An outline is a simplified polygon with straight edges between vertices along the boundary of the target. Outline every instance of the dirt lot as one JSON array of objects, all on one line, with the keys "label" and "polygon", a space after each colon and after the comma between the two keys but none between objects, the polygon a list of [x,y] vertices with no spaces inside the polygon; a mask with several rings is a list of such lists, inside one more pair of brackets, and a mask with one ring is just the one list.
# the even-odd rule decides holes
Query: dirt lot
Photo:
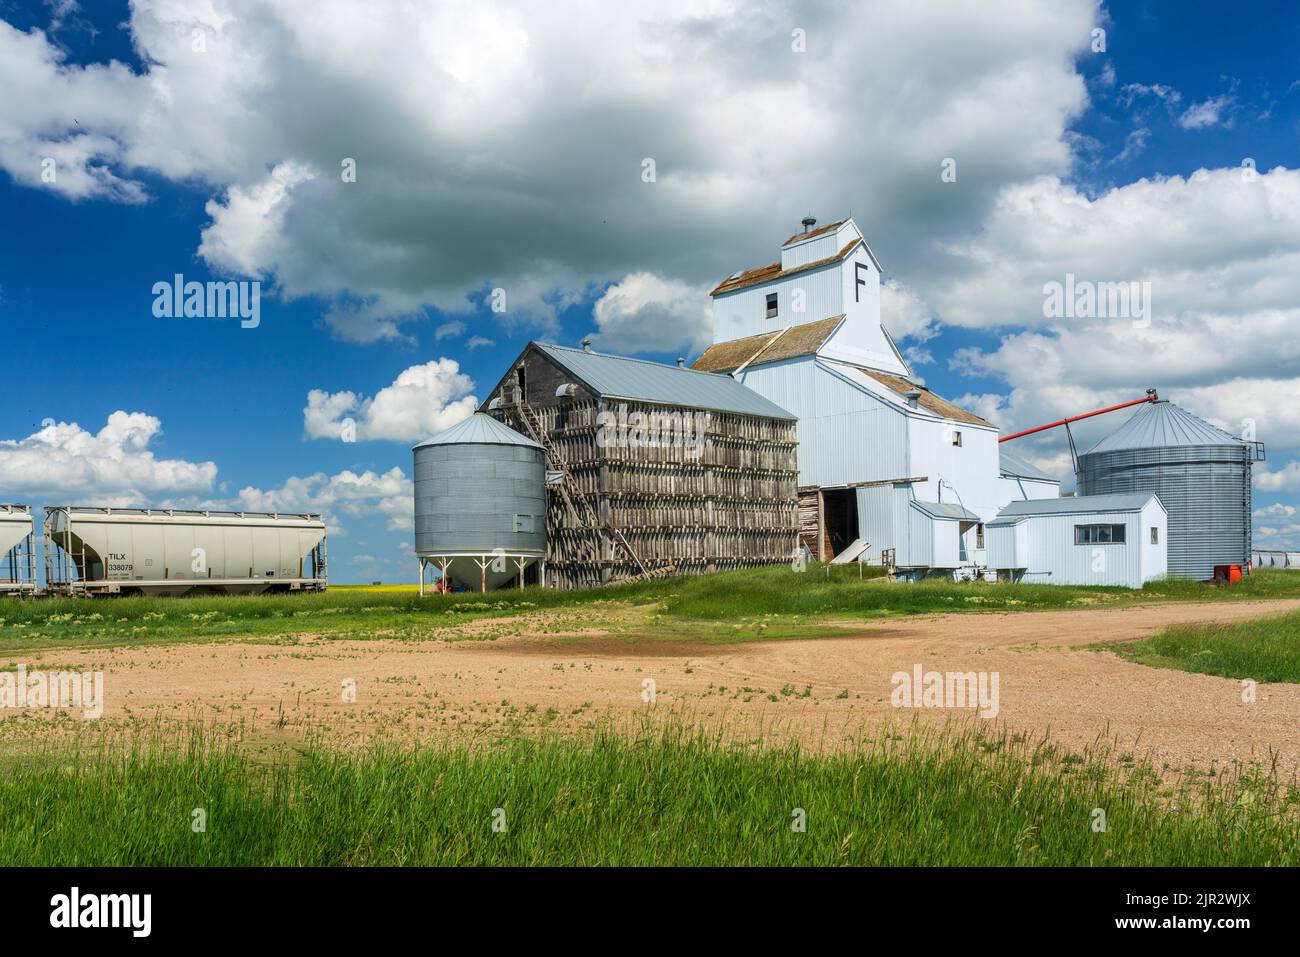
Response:
[{"label": "dirt lot", "polygon": [[[1276,755],[1287,775],[1300,771],[1300,685],[1260,685],[1256,703],[1243,704],[1240,681],[1145,667],[1081,646],[1134,639],[1180,622],[1236,620],[1297,609],[1299,600],[1229,604],[1163,604],[1100,610],[1003,614],[926,615],[846,628],[843,637],[734,644],[634,641],[600,633],[453,641],[338,640],[298,634],[284,639],[26,654],[28,668],[104,670],[107,724],[112,727],[146,727],[174,722],[242,723],[272,746],[316,735],[341,743],[500,733],[515,728],[580,728],[598,720],[672,714],[724,725],[739,738],[797,739],[813,747],[834,747],[889,722],[980,721],[971,712],[952,708],[912,709],[891,707],[892,674],[913,669],[998,673],[998,723],[1036,739],[1046,735],[1077,751],[1100,739],[1166,770],[1203,769]],[[102,724],[46,711],[9,712],[0,722],[0,736],[11,742]],[[647,678],[655,683],[654,707],[643,701]],[[344,701],[346,688],[355,687],[355,702]]]}]

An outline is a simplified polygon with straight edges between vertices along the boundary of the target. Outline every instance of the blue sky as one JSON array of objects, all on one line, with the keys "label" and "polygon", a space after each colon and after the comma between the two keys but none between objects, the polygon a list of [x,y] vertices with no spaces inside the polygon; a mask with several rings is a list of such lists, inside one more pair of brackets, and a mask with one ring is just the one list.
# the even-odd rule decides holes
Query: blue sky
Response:
[{"label": "blue sky", "polygon": [[[916,5],[863,4],[874,32],[853,35],[840,4],[723,6],[706,16],[668,6],[575,14],[442,3],[425,24],[383,4],[354,9],[234,0],[216,5],[0,3],[0,315],[5,319],[8,399],[0,408],[0,498],[44,505],[71,501],[323,509],[332,519],[331,572],[336,581],[409,579],[409,446],[485,393],[531,337],[572,344],[594,332],[599,347],[664,359],[697,352],[708,336],[707,288],[735,269],[769,262],[807,210],[828,222],[852,210],[892,282],[884,316],[929,386],[1014,429],[1138,395],[1149,386],[1233,431],[1250,418],[1271,454],[1257,497],[1257,543],[1299,547],[1300,387],[1296,150],[1300,124],[1300,15],[1283,3],[1232,16],[1210,3],[1014,4],[970,22]],[[1067,270],[1100,279],[1150,279],[1158,307],[1149,333],[1054,327],[1041,316],[1041,280]],[[232,320],[154,317],[152,286],[179,273],[189,280],[260,278],[265,296],[256,330]],[[1067,465],[1061,437],[1044,436],[1021,450],[1059,472]],[[340,441],[333,427],[346,415],[360,423],[359,441]],[[1244,158],[1259,170],[1256,192],[1240,194]],[[939,162],[956,157],[958,183],[939,184]],[[357,160],[356,183],[335,182],[344,157]],[[41,158],[57,155],[57,182],[40,181]],[[491,289],[507,291],[505,314],[486,308]],[[640,177],[644,157],[656,158],[657,183]],[[808,52],[789,48],[793,29],[806,30]],[[1105,51],[1092,51],[1094,28],[1105,29]],[[1084,428],[1085,441],[1120,423]]]}]

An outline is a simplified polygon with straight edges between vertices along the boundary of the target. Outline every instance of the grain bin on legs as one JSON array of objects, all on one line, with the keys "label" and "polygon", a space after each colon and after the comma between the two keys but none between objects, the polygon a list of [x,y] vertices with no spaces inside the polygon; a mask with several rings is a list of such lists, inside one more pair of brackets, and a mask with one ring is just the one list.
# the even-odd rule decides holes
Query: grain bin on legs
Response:
[{"label": "grain bin on legs", "polygon": [[1251,552],[1251,463],[1263,457],[1262,444],[1238,439],[1165,400],[1142,406],[1128,421],[1079,458],[1079,482],[1082,495],[1145,492],[1156,493],[1168,511],[1168,568],[1171,575],[1207,580],[1214,576],[1214,565],[1229,564],[1248,565]]},{"label": "grain bin on legs", "polygon": [[415,540],[422,592],[427,564],[431,564],[440,571],[444,585],[458,584],[473,590],[487,590],[514,582],[522,587],[536,567],[536,580],[544,585],[546,536],[546,453],[544,447],[484,414],[480,413],[414,447]]}]

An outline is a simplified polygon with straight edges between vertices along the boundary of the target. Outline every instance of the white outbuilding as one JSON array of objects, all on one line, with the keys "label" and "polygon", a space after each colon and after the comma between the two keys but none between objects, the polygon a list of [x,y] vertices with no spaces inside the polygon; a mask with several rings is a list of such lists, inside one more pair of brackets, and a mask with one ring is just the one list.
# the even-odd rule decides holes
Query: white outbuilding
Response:
[{"label": "white outbuilding", "polygon": [[1017,501],[1005,506],[988,526],[988,567],[1004,580],[1052,584],[1111,585],[1138,588],[1167,574],[1167,511],[1157,495],[1149,493],[1128,493]]}]

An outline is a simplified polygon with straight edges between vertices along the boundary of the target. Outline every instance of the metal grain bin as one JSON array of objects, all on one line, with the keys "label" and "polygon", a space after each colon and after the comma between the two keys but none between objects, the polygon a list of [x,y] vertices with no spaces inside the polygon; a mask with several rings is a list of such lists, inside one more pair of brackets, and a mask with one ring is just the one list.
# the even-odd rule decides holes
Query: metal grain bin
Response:
[{"label": "metal grain bin", "polygon": [[1154,491],[1168,510],[1168,573],[1203,580],[1213,577],[1215,564],[1248,564],[1251,552],[1251,463],[1263,454],[1260,444],[1237,439],[1166,400],[1145,405],[1120,428],[1079,457],[1079,484],[1083,495]]},{"label": "metal grain bin", "polygon": [[414,447],[415,544],[423,583],[426,564],[432,564],[451,580],[475,590],[498,587],[518,578],[521,585],[525,568],[544,558],[546,545],[546,453],[544,447],[484,414],[480,413]]}]

